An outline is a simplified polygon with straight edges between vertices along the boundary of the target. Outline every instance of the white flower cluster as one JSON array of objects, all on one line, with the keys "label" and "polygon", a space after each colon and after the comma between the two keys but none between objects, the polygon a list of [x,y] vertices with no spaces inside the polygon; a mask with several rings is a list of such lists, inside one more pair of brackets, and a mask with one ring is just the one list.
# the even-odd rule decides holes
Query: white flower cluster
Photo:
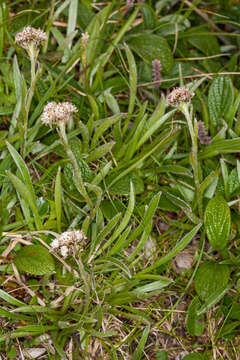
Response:
[{"label": "white flower cluster", "polygon": [[38,47],[39,45],[43,45],[46,43],[47,39],[47,34],[43,31],[39,29],[32,28],[31,26],[28,26],[24,28],[22,32],[17,33],[16,38],[15,36],[15,41],[17,45],[26,49],[28,49],[32,44],[34,47]]},{"label": "white flower cluster", "polygon": [[56,250],[60,250],[61,255],[65,258],[69,255],[70,255],[74,246],[77,245],[82,242],[87,238],[81,230],[71,230],[73,231],[68,231],[64,232],[58,237],[53,240],[51,244],[51,247]]},{"label": "white flower cluster", "polygon": [[67,123],[70,119],[72,117],[73,113],[78,111],[76,107],[77,106],[75,106],[69,102],[63,102],[58,104],[55,102],[49,102],[44,108],[44,110],[41,117],[42,122],[46,125],[50,126],[50,127],[54,124],[61,122]]},{"label": "white flower cluster", "polygon": [[179,107],[181,104],[182,103],[190,103],[190,102],[192,98],[195,94],[187,89],[183,87],[179,87],[175,89],[168,95],[167,99],[169,104],[175,107]]}]

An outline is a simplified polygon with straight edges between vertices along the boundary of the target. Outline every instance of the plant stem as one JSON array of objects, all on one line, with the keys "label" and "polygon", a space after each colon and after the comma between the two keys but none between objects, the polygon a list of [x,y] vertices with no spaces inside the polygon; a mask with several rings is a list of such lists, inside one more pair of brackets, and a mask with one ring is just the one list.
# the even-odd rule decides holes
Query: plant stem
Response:
[{"label": "plant stem", "polygon": [[91,199],[89,197],[84,185],[82,178],[81,171],[79,167],[76,159],[68,143],[67,137],[66,134],[65,123],[62,121],[57,124],[57,130],[60,138],[68,156],[74,168],[74,172],[77,186],[79,191],[86,201],[92,210],[93,206]]},{"label": "plant stem", "polygon": [[197,125],[195,129],[195,131],[193,126],[192,117],[189,112],[189,105],[187,104],[183,104],[181,108],[181,110],[185,116],[185,117],[187,121],[190,134],[192,142],[192,151],[190,156],[192,168],[193,168],[194,177],[196,193],[196,196],[198,207],[199,216],[202,220],[203,216],[202,195],[202,193],[200,190],[199,170],[198,165],[198,155],[197,134]]},{"label": "plant stem", "polygon": [[23,158],[23,160],[26,156],[27,139],[28,125],[28,118],[31,104],[34,93],[36,82],[39,74],[38,70],[36,74],[36,63],[39,51],[39,50],[35,48],[33,46],[29,48],[28,54],[30,58],[31,66],[31,83],[25,98],[23,115],[23,141],[21,154]]}]

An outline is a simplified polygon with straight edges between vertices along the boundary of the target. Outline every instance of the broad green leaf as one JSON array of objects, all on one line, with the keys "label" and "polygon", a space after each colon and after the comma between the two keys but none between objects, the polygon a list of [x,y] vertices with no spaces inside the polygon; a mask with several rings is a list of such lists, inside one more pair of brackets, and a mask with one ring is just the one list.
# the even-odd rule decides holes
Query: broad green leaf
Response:
[{"label": "broad green leaf", "polygon": [[231,225],[231,220],[230,209],[225,199],[221,195],[217,195],[212,199],[210,200],[206,208],[204,216],[204,222],[207,236],[210,243],[214,249],[221,250],[225,248],[227,244],[229,237]]},{"label": "broad green leaf", "polygon": [[193,354],[189,354],[183,357],[182,360],[205,360],[204,354],[203,356],[201,353],[191,353]]},{"label": "broad green leaf", "polygon": [[220,119],[224,117],[228,112],[231,108],[233,103],[234,98],[232,81],[229,76],[218,76],[213,82],[209,90],[208,100],[208,104],[209,108],[210,118],[214,127],[215,127],[221,124]]},{"label": "broad green leaf", "polygon": [[197,297],[195,297],[191,302],[189,306],[188,306],[186,322],[186,326],[189,334],[192,336],[200,336],[203,334],[205,326],[205,323],[199,321],[201,317],[197,316],[197,310],[200,308],[201,304]]},{"label": "broad green leaf", "polygon": [[231,172],[228,178],[228,182],[227,184],[228,190],[228,194],[231,195],[237,190],[239,190],[240,186],[240,183],[238,175],[237,168],[234,168]]},{"label": "broad green leaf", "polygon": [[111,200],[104,199],[101,203],[101,208],[105,217],[109,220],[113,218],[116,215],[121,212],[123,213],[125,209],[125,207],[121,201],[119,199]]},{"label": "broad green leaf", "polygon": [[48,249],[43,246],[39,245],[28,245],[30,246],[25,246],[19,251],[18,251],[16,256],[14,260],[14,263],[20,271],[24,271],[33,275],[44,275],[53,272],[55,268],[54,260]]},{"label": "broad green leaf", "polygon": [[[135,194],[139,194],[143,192],[144,190],[144,183],[142,179],[134,172],[131,172],[118,180],[117,182],[112,185],[109,186],[109,192],[113,194],[120,195],[125,195],[129,193],[130,189],[130,182],[132,182],[134,186],[135,192]],[[109,177],[106,181],[107,186],[112,181],[112,177]]]},{"label": "broad green leaf", "polygon": [[157,351],[156,356],[156,360],[167,360],[169,354],[170,353],[165,350],[159,350],[161,351]]},{"label": "broad green leaf", "polygon": [[152,61],[156,59],[160,60],[163,68],[163,72],[169,73],[172,68],[174,63],[173,56],[171,50],[167,41],[164,37],[158,35],[147,33],[140,33],[136,36],[131,37],[128,41],[128,45],[141,57],[150,64],[152,64]]},{"label": "broad green leaf", "polygon": [[207,36],[197,35],[197,33],[194,29],[194,33],[191,37],[191,31],[188,31],[187,34],[189,35],[188,40],[191,44],[201,51],[202,51],[202,53],[208,56],[217,54],[220,52],[220,48],[217,40],[216,37],[211,36]]},{"label": "broad green leaf", "polygon": [[216,263],[212,262],[206,262],[201,264],[196,274],[194,283],[196,292],[202,300],[206,302],[209,298],[218,294],[222,292],[227,286],[230,276],[230,270],[229,266]]},{"label": "broad green leaf", "polygon": [[201,307],[201,308],[197,310],[197,315],[200,316],[202,315],[211,308],[218,302],[228,293],[232,286],[232,284],[228,284],[227,286],[220,291],[212,294],[207,298],[205,302]]}]

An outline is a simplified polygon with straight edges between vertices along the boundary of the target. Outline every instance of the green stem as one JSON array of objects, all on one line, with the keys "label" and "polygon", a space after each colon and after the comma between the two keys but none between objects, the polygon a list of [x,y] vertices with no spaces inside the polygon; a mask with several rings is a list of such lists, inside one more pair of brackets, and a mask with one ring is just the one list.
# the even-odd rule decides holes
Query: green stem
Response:
[{"label": "green stem", "polygon": [[22,153],[23,160],[26,156],[27,139],[28,125],[28,118],[31,104],[34,93],[36,82],[40,71],[38,70],[36,74],[36,63],[39,51],[39,50],[32,46],[33,47],[29,47],[28,56],[29,54],[31,65],[31,83],[25,98],[23,115],[23,141],[21,155]]},{"label": "green stem", "polygon": [[195,186],[196,192],[196,196],[198,207],[199,216],[202,220],[203,216],[202,195],[202,193],[200,189],[199,170],[198,165],[198,155],[197,134],[197,123],[195,129],[195,131],[193,125],[192,118],[189,112],[189,105],[184,103],[181,109],[187,121],[190,134],[192,142],[192,149],[190,157],[191,159],[191,164],[193,169]]},{"label": "green stem", "polygon": [[93,208],[92,202],[89,197],[84,185],[82,178],[81,171],[79,167],[76,159],[69,145],[66,134],[65,123],[62,121],[57,124],[57,128],[59,136],[65,149],[68,156],[74,168],[74,172],[77,186],[79,191],[86,201],[91,209]]}]

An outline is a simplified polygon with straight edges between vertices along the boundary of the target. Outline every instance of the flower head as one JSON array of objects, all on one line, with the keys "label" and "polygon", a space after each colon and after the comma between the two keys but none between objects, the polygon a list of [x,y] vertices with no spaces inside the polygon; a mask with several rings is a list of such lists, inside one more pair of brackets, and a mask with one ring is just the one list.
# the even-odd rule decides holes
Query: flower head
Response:
[{"label": "flower head", "polygon": [[15,36],[15,41],[17,45],[26,49],[29,49],[30,45],[36,48],[40,45],[44,45],[46,43],[47,39],[47,34],[43,31],[39,29],[32,28],[31,26],[28,26],[24,28],[22,32],[17,33],[16,38]]},{"label": "flower head", "polygon": [[59,236],[52,241],[51,246],[53,249],[60,250],[61,255],[65,258],[66,257],[70,254],[75,246],[81,244],[79,243],[83,243],[86,238],[85,234],[80,230],[71,230],[73,231],[68,231],[64,232]]},{"label": "flower head", "polygon": [[152,76],[153,82],[158,82],[158,83],[154,85],[155,90],[157,90],[159,88],[161,79],[162,78],[161,75],[162,66],[160,60],[156,59],[152,61]]},{"label": "flower head", "polygon": [[72,104],[69,102],[65,102],[57,104],[56,102],[49,102],[44,108],[44,110],[41,117],[42,122],[46,125],[49,125],[50,127],[54,124],[61,122],[67,123],[70,119],[72,117],[73,113],[78,111],[76,107]]},{"label": "flower head", "polygon": [[81,42],[82,40],[82,47],[85,48],[86,48],[88,42],[90,37],[88,32],[84,32],[86,33],[82,33]]},{"label": "flower head", "polygon": [[168,95],[167,99],[169,104],[175,107],[179,107],[183,103],[189,104],[190,103],[192,98],[195,94],[187,89],[183,87],[180,87],[175,89]]},{"label": "flower head", "polygon": [[199,120],[197,124],[198,126],[198,134],[197,136],[201,144],[205,145],[209,145],[211,142],[211,137],[208,136],[206,130],[204,123],[205,122],[200,121]]}]

